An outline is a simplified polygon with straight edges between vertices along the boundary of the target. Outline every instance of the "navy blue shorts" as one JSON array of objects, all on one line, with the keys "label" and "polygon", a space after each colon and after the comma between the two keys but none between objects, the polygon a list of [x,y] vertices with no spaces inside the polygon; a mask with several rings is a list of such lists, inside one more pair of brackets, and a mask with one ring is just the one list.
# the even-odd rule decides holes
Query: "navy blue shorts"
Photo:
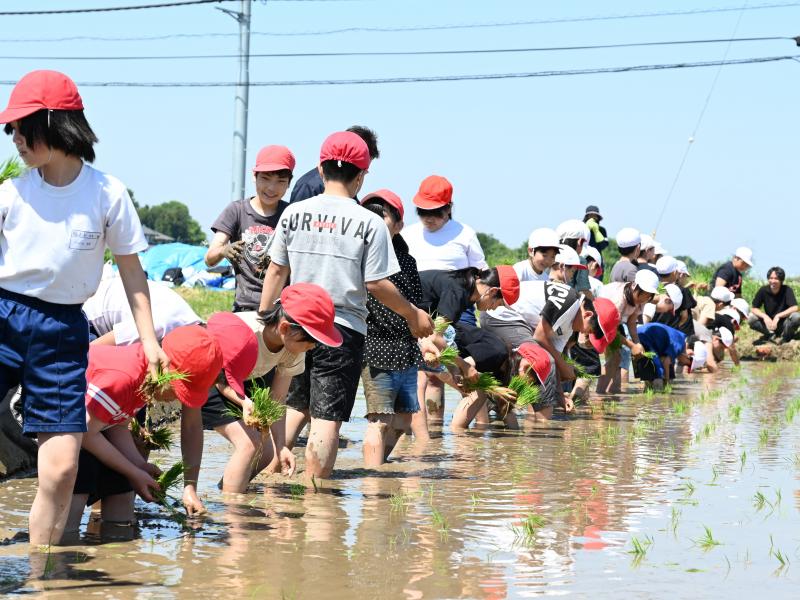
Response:
[{"label": "navy blue shorts", "polygon": [[88,322],[79,305],[58,305],[0,289],[0,398],[17,385],[22,385],[22,400],[23,434],[34,437],[37,433],[73,433],[86,431],[85,398],[89,340]]}]

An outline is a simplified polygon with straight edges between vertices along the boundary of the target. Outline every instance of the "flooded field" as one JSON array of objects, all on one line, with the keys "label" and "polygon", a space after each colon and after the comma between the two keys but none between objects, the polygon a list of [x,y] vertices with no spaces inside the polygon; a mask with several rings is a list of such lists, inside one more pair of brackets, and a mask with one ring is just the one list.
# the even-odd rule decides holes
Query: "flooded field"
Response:
[{"label": "flooded field", "polygon": [[[349,444],[341,452],[334,478],[316,489],[281,480],[259,482],[249,494],[226,504],[216,487],[227,455],[226,443],[215,434],[207,434],[201,488],[210,514],[187,533],[151,505],[140,504],[140,537],[132,542],[83,545],[55,550],[46,566],[47,580],[29,580],[28,546],[22,542],[0,547],[0,593],[25,594],[48,590],[48,597],[179,598],[456,598],[497,599],[566,594],[581,598],[751,598],[797,598],[800,581],[800,367],[787,364],[748,364],[739,372],[678,381],[670,395],[629,394],[603,400],[571,417],[518,433],[498,429],[455,435],[445,428],[423,449],[402,443],[396,460],[378,470],[363,470],[360,451],[366,422],[360,418],[342,427]],[[24,529],[34,488],[32,479],[0,483],[0,540]],[[364,414],[362,399],[353,414]]]}]

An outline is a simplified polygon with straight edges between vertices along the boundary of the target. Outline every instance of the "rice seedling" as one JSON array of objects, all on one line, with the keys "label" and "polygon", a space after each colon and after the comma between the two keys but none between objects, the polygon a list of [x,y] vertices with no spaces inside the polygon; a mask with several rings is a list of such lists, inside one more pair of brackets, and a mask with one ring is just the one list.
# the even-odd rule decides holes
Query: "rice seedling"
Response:
[{"label": "rice seedling", "polygon": [[655,391],[653,387],[649,386],[644,389],[642,393],[646,399],[650,400],[650,399],[654,398],[655,394]]},{"label": "rice seedling", "polygon": [[627,552],[631,554],[640,559],[645,557],[653,541],[652,537],[645,535],[643,539],[641,540],[635,536],[631,538],[632,549]]},{"label": "rice seedling", "polygon": [[149,371],[140,387],[139,392],[147,403],[150,403],[158,400],[161,394],[167,391],[173,381],[185,380],[189,377],[184,373],[177,371],[165,371],[159,366],[155,377]]},{"label": "rice seedling", "polygon": [[743,407],[737,404],[735,405],[730,405],[728,409],[728,414],[731,422],[735,423],[739,423],[741,418],[741,412]]},{"label": "rice seedling", "polygon": [[718,546],[722,543],[715,539],[709,527],[704,524],[704,535],[696,540],[694,540],[695,544],[705,551],[709,551],[716,546]]},{"label": "rice seedling", "polygon": [[181,484],[186,468],[183,461],[178,461],[160,475],[157,480],[160,490],[153,490],[153,496],[156,502],[166,508],[177,522],[184,526],[186,520],[186,516],[175,509],[168,501],[169,493],[174,490]]},{"label": "rice seedling", "polygon": [[[250,398],[253,404],[253,409],[251,414],[244,418],[245,425],[264,431],[267,431],[276,422],[283,418],[286,412],[286,406],[276,401],[271,395],[269,387],[260,387],[253,385]],[[243,412],[241,406],[229,406],[228,413],[237,418],[243,418]]]},{"label": "rice seedling", "polygon": [[759,512],[768,506],[772,509],[772,505],[767,498],[761,491],[757,491],[753,498],[753,505],[758,512]]},{"label": "rice seedling", "polygon": [[785,412],[785,420],[787,424],[791,424],[798,413],[800,413],[800,397],[791,400],[787,405]]},{"label": "rice seedling", "polygon": [[0,163],[0,184],[7,179],[15,178],[20,176],[24,173],[26,169],[16,156],[8,159]]},{"label": "rice seedling", "polygon": [[588,373],[585,366],[578,363],[568,356],[564,358],[568,364],[573,367],[575,373],[576,379],[585,379],[594,380],[598,378],[598,376],[593,374]]},{"label": "rice seedling", "polygon": [[517,375],[512,377],[508,387],[516,393],[516,401],[515,403],[517,407],[523,407],[538,404],[540,396],[540,387],[531,383],[527,378]]},{"label": "rice seedling", "polygon": [[687,409],[687,404],[685,400],[680,400],[673,402],[671,407],[672,411],[675,416],[681,416],[685,414]]},{"label": "rice seedling", "polygon": [[396,512],[405,513],[407,510],[407,500],[406,495],[402,493],[394,493],[390,496],[389,500],[391,508],[391,512]]},{"label": "rice seedling", "polygon": [[433,319],[434,331],[437,334],[443,334],[451,324],[451,321],[442,316],[437,316]]},{"label": "rice seedling", "polygon": [[166,451],[170,450],[174,441],[174,432],[168,427],[163,427],[153,428],[149,425],[149,418],[145,418],[145,427],[142,427],[136,419],[132,419],[130,425],[130,430],[133,437],[140,440],[143,446],[148,450],[162,450]]},{"label": "rice seedling", "polygon": [[743,449],[741,454],[740,457],[740,472],[744,467],[747,461],[747,454],[746,450]]},{"label": "rice seedling", "polygon": [[458,350],[455,348],[449,346],[441,350],[438,359],[439,363],[447,367],[450,366],[456,366],[459,355]]},{"label": "rice seedling", "polygon": [[614,340],[609,344],[608,349],[609,351],[614,352],[619,351],[622,345],[623,341],[623,337],[618,333]]},{"label": "rice seedling", "polygon": [[666,395],[671,395],[673,392],[673,385],[670,383],[666,383],[663,388],[662,393]]},{"label": "rice seedling", "polygon": [[696,489],[695,485],[690,481],[688,481],[680,488],[684,490],[684,497],[688,498],[692,496]]},{"label": "rice seedling", "polygon": [[431,516],[433,524],[436,526],[439,532],[442,537],[446,537],[449,532],[449,526],[443,514],[439,510],[434,507],[431,507]]},{"label": "rice seedling", "polygon": [[677,537],[677,529],[679,525],[680,519],[682,515],[682,511],[673,506],[671,509],[670,526],[674,536]]},{"label": "rice seedling", "polygon": [[472,510],[474,511],[478,504],[480,500],[480,498],[479,494],[473,492],[470,497],[471,507],[472,505]]},{"label": "rice seedling", "polygon": [[775,500],[773,504],[773,508],[780,509],[782,500],[782,494],[780,489],[776,487],[775,492]]},{"label": "rice seedling", "polygon": [[764,427],[759,433],[759,445],[764,446],[769,443],[770,437],[770,430]]},{"label": "rice seedling", "polygon": [[290,496],[292,500],[298,500],[303,498],[306,492],[306,488],[303,484],[297,483],[292,483],[289,487]]},{"label": "rice seedling", "polygon": [[780,550],[775,548],[773,538],[770,534],[770,545],[769,556],[773,556],[780,564],[779,571],[786,567],[790,562],[787,555]]},{"label": "rice seedling", "polygon": [[717,465],[712,465],[712,478],[710,484],[715,484],[719,476],[720,472],[720,467]]},{"label": "rice seedling", "polygon": [[520,543],[527,546],[532,545],[535,540],[537,532],[547,523],[543,516],[531,513],[517,526],[512,524],[511,528],[515,538],[515,544]]},{"label": "rice seedling", "polygon": [[481,391],[490,396],[509,402],[513,401],[516,397],[515,391],[507,387],[501,386],[499,381],[490,373],[480,373],[476,381],[464,381],[462,387],[467,392]]},{"label": "rice seedling", "polygon": [[765,395],[774,395],[780,388],[781,382],[779,378],[770,379],[764,387],[764,391]]}]

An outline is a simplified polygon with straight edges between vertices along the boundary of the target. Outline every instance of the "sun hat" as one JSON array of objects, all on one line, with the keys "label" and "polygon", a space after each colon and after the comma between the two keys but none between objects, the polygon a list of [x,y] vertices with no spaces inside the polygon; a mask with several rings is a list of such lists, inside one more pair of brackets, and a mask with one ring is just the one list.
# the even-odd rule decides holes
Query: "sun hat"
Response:
[{"label": "sun hat", "polygon": [[531,232],[528,242],[528,248],[532,250],[538,248],[561,248],[561,243],[558,234],[553,229],[547,228],[537,228]]},{"label": "sun hat", "polygon": [[264,147],[258,152],[253,172],[269,172],[285,170],[293,171],[296,163],[294,155],[287,147],[279,145],[269,145]]},{"label": "sun hat", "polygon": [[690,275],[688,268],[685,262],[680,260],[677,260],[677,270],[679,274],[686,275]]},{"label": "sun hat", "polygon": [[735,296],[729,289],[723,286],[716,286],[711,290],[710,296],[713,300],[727,304],[731,303]]},{"label": "sun hat", "polygon": [[589,334],[589,339],[591,344],[598,353],[603,353],[614,340],[618,333],[617,329],[620,322],[620,315],[618,310],[611,300],[604,298],[596,298],[593,302],[598,321],[603,334],[602,338],[597,336],[593,332]]},{"label": "sun hat", "polygon": [[366,195],[360,202],[362,206],[368,201],[372,199],[379,199],[385,202],[397,210],[402,221],[404,214],[404,210],[401,198],[393,192],[387,189],[381,189]]},{"label": "sun hat", "polygon": [[163,338],[162,347],[170,360],[170,369],[185,374],[186,378],[171,381],[171,385],[179,401],[190,408],[199,408],[205,404],[209,388],[216,380],[223,366],[223,353],[213,335],[205,328],[198,325],[188,325],[174,328]]},{"label": "sun hat", "polygon": [[556,255],[555,262],[563,265],[573,267],[579,270],[588,270],[587,266],[581,263],[580,257],[574,249],[568,246],[562,246],[558,254]]},{"label": "sun hat", "polygon": [[743,246],[736,249],[734,256],[738,257],[747,264],[752,267],[753,265],[753,253],[751,249]]},{"label": "sun hat", "polygon": [[228,383],[240,397],[245,397],[244,382],[249,376],[255,367],[258,356],[258,341],[256,335],[248,324],[235,314],[228,312],[220,312],[214,314],[208,319],[206,328],[215,338],[222,352],[223,360],[222,367]]},{"label": "sun hat", "polygon": [[583,249],[581,255],[585,258],[590,258],[593,260],[601,267],[603,266],[603,262],[601,253],[598,249],[590,245],[586,245]]},{"label": "sun hat", "polygon": [[287,315],[299,325],[313,338],[326,346],[337,347],[341,346],[343,339],[341,334],[334,324],[335,308],[332,300],[328,293],[320,286],[310,283],[298,283],[285,287],[280,296],[280,303]]},{"label": "sun hat", "polygon": [[682,291],[678,285],[672,284],[668,284],[664,287],[666,292],[673,304],[673,314],[681,307],[683,300],[683,295]]},{"label": "sun hat", "polygon": [[647,269],[639,269],[635,276],[634,282],[639,288],[645,292],[654,294],[657,293],[658,283],[658,276],[653,272]]},{"label": "sun hat", "polygon": [[749,306],[747,302],[744,298],[735,298],[731,301],[731,305],[736,309],[743,314],[746,319],[749,316],[750,310]]},{"label": "sun hat", "polygon": [[654,254],[658,256],[662,256],[668,254],[668,252],[666,248],[664,248],[660,242],[654,240],[653,249],[654,247]]},{"label": "sun hat", "polygon": [[663,256],[658,259],[655,266],[657,271],[659,275],[668,275],[676,271],[678,267],[677,261],[674,257],[670,256]]},{"label": "sun hat", "polygon": [[354,133],[346,131],[336,132],[327,137],[323,143],[320,152],[320,162],[331,160],[349,163],[362,170],[367,170],[371,162],[368,146],[361,137]]},{"label": "sun hat", "polygon": [[706,365],[708,355],[705,343],[701,341],[696,341],[694,344],[693,351],[692,362],[688,372],[692,372]]},{"label": "sun hat", "polygon": [[656,310],[656,305],[651,302],[645,304],[642,309],[642,315],[651,319],[655,318]]},{"label": "sun hat", "polygon": [[520,284],[518,276],[513,267],[506,265],[500,265],[496,267],[502,296],[505,302],[509,306],[514,304],[519,300],[520,292]]},{"label": "sun hat", "polygon": [[733,343],[734,339],[732,332],[728,328],[724,327],[720,327],[712,332],[712,333],[721,339],[722,342],[726,347],[730,347]]},{"label": "sun hat", "polygon": [[412,201],[414,205],[424,210],[432,210],[440,208],[452,203],[453,185],[444,177],[436,175],[430,175],[421,182],[419,188]]},{"label": "sun hat", "polygon": [[35,70],[22,77],[12,90],[7,107],[0,115],[0,123],[7,123],[21,119],[43,109],[60,110],[83,110],[84,107],[76,85],[69,77],[60,72],[49,70]]},{"label": "sun hat", "polygon": [[591,216],[594,216],[599,223],[603,218],[597,205],[590,205],[586,207],[585,214],[584,218]]},{"label": "sun hat", "polygon": [[630,248],[641,244],[641,235],[639,231],[633,228],[625,227],[618,232],[616,236],[616,241],[619,248]]},{"label": "sun hat", "polygon": [[640,237],[640,249],[643,251],[653,248],[655,243],[653,238],[649,235],[641,232]]},{"label": "sun hat", "polygon": [[529,363],[538,380],[542,386],[546,385],[549,379],[555,375],[555,365],[551,356],[546,350],[536,343],[530,342],[525,342],[517,348],[517,353]]},{"label": "sun hat", "polygon": [[576,219],[568,219],[557,226],[556,232],[560,240],[577,239],[582,239],[587,242],[590,240],[590,236],[591,234],[587,225],[583,221]]}]

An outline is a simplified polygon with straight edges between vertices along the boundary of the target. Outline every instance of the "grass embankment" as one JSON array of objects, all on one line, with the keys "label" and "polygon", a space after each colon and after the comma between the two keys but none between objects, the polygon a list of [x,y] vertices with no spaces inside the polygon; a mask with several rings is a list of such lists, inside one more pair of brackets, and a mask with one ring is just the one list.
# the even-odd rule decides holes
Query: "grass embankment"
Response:
[{"label": "grass embankment", "polygon": [[234,291],[217,291],[211,290],[201,287],[192,288],[186,287],[176,287],[175,291],[187,301],[192,308],[203,320],[207,320],[210,315],[222,311],[230,311],[233,305],[234,299]]}]

